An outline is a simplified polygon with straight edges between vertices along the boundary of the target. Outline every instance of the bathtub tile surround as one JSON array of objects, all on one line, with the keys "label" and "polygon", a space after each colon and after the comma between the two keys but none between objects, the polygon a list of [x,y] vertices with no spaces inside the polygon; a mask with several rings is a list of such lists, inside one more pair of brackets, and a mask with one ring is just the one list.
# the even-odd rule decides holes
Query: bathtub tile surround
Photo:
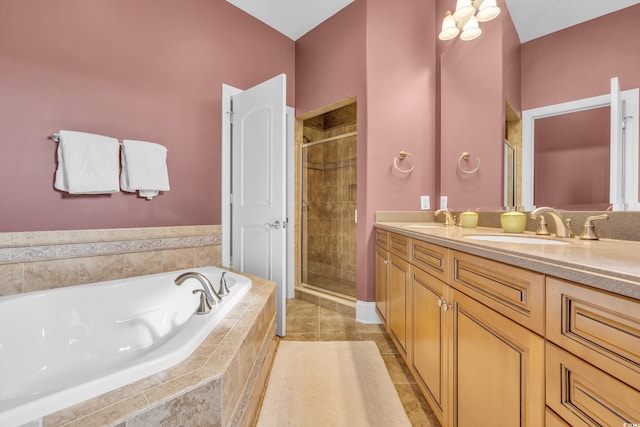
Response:
[{"label": "bathtub tile surround", "polygon": [[275,326],[275,285],[271,282],[250,275],[253,285],[248,293],[213,331],[193,354],[176,366],[98,397],[58,412],[44,418],[44,427],[57,426],[116,426],[124,421],[128,427],[162,425],[251,426],[257,414],[258,402],[266,384],[266,378],[274,357],[276,345]]},{"label": "bathtub tile surround", "polygon": [[0,296],[124,278],[210,265],[219,265],[221,260],[221,229],[219,225],[202,226],[160,227],[123,229],[28,232],[0,233]]}]

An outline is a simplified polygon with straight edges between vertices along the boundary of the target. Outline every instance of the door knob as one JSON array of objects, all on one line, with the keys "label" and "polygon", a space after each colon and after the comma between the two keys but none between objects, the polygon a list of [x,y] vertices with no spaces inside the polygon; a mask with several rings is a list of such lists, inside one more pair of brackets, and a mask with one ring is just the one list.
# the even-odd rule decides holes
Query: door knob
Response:
[{"label": "door knob", "polygon": [[270,228],[279,229],[280,227],[280,221],[277,220],[273,223],[266,223],[263,225],[270,227]]}]

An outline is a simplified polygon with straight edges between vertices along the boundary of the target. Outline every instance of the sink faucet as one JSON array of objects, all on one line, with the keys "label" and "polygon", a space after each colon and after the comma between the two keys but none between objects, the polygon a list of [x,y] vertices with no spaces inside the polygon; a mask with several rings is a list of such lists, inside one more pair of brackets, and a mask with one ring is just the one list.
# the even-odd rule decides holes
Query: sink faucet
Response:
[{"label": "sink faucet", "polygon": [[[221,297],[219,296],[206,276],[198,272],[187,272],[180,275],[175,279],[174,283],[178,286],[182,285],[187,279],[192,278],[198,280],[203,288],[203,291],[198,289],[193,291],[193,293],[201,293],[201,302],[196,313],[199,314],[207,314],[211,309],[211,304],[213,304],[221,301]],[[206,296],[206,303],[202,298],[202,291]]]},{"label": "sink faucet", "polygon": [[437,217],[441,213],[445,215],[444,226],[449,226],[454,225],[454,221],[451,212],[446,209],[440,209],[436,211],[434,215]]},{"label": "sink faucet", "polygon": [[562,216],[558,211],[553,208],[549,207],[540,207],[533,210],[530,214],[531,218],[535,219],[539,216],[542,217],[542,214],[546,213],[550,215],[554,222],[556,235],[559,238],[567,238],[571,237],[571,232],[568,227],[563,220]]}]

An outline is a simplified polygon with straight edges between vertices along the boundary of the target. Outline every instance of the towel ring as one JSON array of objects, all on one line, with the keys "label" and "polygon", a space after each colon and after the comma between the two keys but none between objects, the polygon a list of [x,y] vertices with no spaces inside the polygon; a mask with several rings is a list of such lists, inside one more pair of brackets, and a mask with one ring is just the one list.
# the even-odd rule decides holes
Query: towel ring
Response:
[{"label": "towel ring", "polygon": [[[400,151],[400,152],[397,157],[394,158],[394,168],[400,172],[405,173],[409,173],[413,171],[416,165],[415,156],[411,153],[403,151]],[[412,166],[408,169],[401,169],[398,165],[398,157],[399,157],[401,161],[405,159],[407,155],[408,156],[412,158],[413,162]]]},{"label": "towel ring", "polygon": [[480,160],[478,157],[477,160],[476,166],[474,169],[470,170],[465,170],[462,165],[462,163],[461,163],[463,159],[467,161],[468,161],[470,157],[470,153],[468,152],[463,152],[458,161],[459,168],[463,173],[468,174],[472,174],[478,171],[480,166]]}]

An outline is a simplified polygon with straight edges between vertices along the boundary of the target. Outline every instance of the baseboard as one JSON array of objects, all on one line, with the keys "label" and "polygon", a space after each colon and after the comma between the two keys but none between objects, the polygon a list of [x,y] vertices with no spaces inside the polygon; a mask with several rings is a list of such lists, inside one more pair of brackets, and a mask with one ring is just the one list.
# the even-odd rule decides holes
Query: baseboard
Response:
[{"label": "baseboard", "polygon": [[380,324],[382,323],[380,319],[375,310],[375,302],[366,302],[358,300],[356,303],[356,321],[367,324]]}]

